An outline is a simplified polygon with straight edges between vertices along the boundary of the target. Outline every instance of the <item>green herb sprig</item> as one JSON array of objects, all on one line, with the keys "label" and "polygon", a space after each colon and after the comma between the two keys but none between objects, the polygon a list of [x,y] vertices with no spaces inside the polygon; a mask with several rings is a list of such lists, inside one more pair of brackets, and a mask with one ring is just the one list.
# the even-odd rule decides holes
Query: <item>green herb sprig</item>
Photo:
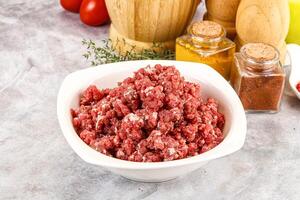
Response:
[{"label": "green herb sprig", "polygon": [[[100,44],[98,45],[93,41],[89,39],[89,40],[83,39],[82,44],[86,47],[87,51],[87,52],[82,55],[92,64],[90,65],[95,66],[110,63],[125,61],[134,60],[173,60],[175,59],[175,55],[174,51],[170,50],[156,51],[155,48],[160,48],[159,44],[153,43],[153,49],[145,49],[140,52],[135,52],[135,46],[131,46],[131,47],[130,51],[128,51],[123,55],[117,53],[116,48],[117,44],[113,45],[111,40],[110,39],[102,40]],[[120,42],[124,42],[126,41],[122,41]],[[116,41],[119,42],[121,41]]]}]

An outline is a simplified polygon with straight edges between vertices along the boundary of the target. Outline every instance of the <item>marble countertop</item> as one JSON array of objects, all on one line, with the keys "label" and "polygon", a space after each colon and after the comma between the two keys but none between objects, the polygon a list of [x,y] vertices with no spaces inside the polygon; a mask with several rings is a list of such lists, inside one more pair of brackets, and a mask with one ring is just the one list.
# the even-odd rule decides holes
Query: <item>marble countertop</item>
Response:
[{"label": "marble countertop", "polygon": [[[295,200],[300,198],[300,102],[295,98],[284,96],[281,111],[277,114],[247,114],[248,128],[246,141],[243,149],[229,156],[211,162],[195,172],[171,181],[162,183],[144,183],[134,182],[113,174],[100,167],[87,164],[77,156],[69,146],[63,136],[59,127],[56,115],[56,96],[61,83],[66,75],[79,69],[85,68],[89,65],[82,56],[84,49],[81,44],[82,38],[90,38],[96,40],[100,40],[107,37],[108,26],[94,28],[83,25],[80,21],[78,15],[63,11],[58,0],[34,0],[30,1],[20,0],[0,0],[0,153],[0,199],[7,200],[16,199],[29,200],[58,199],[75,200],[112,199],[206,199],[219,200],[224,199]],[[202,14],[198,10],[197,17]]]}]

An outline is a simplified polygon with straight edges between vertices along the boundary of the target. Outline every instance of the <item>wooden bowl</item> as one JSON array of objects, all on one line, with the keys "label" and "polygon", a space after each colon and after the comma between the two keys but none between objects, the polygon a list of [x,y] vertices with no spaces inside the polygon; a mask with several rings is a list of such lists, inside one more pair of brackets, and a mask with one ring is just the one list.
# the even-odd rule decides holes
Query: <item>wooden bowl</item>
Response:
[{"label": "wooden bowl", "polygon": [[157,44],[163,49],[167,48],[170,49],[174,49],[175,45],[175,39],[182,34],[183,34],[195,13],[197,7],[201,0],[105,0],[112,23],[110,31],[110,38],[117,47],[121,53],[131,49],[134,45],[136,51],[143,49],[153,48],[153,43]]}]

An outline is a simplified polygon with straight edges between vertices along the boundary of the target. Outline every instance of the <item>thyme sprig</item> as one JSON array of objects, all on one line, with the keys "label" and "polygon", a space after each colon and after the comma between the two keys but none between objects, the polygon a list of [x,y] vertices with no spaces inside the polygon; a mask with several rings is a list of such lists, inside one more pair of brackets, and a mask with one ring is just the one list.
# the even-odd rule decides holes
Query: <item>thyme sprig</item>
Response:
[{"label": "thyme sprig", "polygon": [[[87,51],[83,55],[91,64],[93,66],[104,64],[124,61],[135,60],[174,60],[175,56],[175,55],[174,51],[170,50],[157,51],[156,49],[160,48],[159,44],[153,43],[153,49],[145,49],[140,52],[135,52],[135,46],[131,46],[131,48],[128,52],[127,50],[124,55],[119,54],[116,50],[116,48],[117,44],[113,45],[111,40],[107,39],[106,40],[102,40],[100,44],[98,45],[93,41],[89,39],[89,40],[83,39],[82,44],[86,47]],[[124,41],[117,41],[117,43],[120,42],[126,42]]]}]

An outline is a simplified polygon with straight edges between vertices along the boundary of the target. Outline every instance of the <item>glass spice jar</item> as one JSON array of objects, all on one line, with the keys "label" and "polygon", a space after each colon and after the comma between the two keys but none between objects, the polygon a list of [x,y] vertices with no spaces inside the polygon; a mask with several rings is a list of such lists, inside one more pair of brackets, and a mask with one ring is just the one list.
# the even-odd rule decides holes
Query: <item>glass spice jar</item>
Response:
[{"label": "glass spice jar", "polygon": [[226,32],[224,28],[216,22],[208,21],[201,21],[199,22],[195,22],[190,25],[188,29],[188,34],[177,38],[176,43],[176,60],[183,61],[189,61],[202,63],[206,64],[210,66],[222,75],[225,79],[229,80],[233,59],[235,51],[235,43],[225,37],[226,36]]},{"label": "glass spice jar", "polygon": [[250,43],[245,45],[241,48],[240,52],[235,54],[234,60],[234,64],[231,75],[231,83],[240,98],[245,110],[248,111],[254,111],[275,112],[279,111],[281,99],[284,87],[285,75],[279,60],[280,56],[278,50],[272,46],[262,43]]}]

